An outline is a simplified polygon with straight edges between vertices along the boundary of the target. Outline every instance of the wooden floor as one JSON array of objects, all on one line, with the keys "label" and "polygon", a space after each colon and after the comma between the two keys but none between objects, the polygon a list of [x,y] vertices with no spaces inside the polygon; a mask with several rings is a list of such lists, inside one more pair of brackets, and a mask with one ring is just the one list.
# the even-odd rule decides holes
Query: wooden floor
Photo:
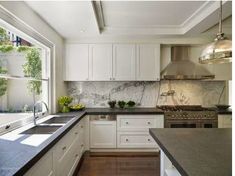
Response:
[{"label": "wooden floor", "polygon": [[103,156],[97,155],[92,155],[86,152],[85,156],[78,173],[77,176],[159,176],[160,174],[160,159],[158,155],[153,156],[141,155],[143,156],[125,155],[118,156],[112,155],[108,156],[108,155]]}]

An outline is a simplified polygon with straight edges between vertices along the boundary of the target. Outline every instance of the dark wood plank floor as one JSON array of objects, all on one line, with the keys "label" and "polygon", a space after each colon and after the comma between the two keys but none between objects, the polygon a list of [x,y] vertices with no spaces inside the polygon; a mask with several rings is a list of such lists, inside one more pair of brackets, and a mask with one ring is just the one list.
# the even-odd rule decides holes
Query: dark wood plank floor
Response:
[{"label": "dark wood plank floor", "polygon": [[158,155],[152,156],[142,155],[144,156],[122,155],[117,156],[113,155],[107,156],[92,155],[88,153],[86,153],[83,161],[77,176],[159,176],[160,174],[160,159]]}]

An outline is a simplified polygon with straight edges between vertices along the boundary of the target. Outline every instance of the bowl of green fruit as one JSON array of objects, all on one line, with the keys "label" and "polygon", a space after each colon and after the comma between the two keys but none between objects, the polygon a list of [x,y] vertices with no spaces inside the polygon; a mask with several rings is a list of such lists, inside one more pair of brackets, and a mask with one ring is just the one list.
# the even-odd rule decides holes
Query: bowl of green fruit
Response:
[{"label": "bowl of green fruit", "polygon": [[109,104],[110,108],[115,108],[116,103],[115,99],[114,101],[108,101],[108,106]]},{"label": "bowl of green fruit", "polygon": [[79,104],[75,104],[68,107],[73,111],[80,111],[84,109],[85,107],[85,105],[81,104],[80,102]]}]

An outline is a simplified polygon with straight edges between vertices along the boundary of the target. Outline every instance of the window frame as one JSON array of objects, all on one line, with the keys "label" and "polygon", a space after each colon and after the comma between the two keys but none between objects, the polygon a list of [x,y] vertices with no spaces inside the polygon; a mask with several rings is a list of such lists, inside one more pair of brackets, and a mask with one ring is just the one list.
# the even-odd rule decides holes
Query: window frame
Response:
[{"label": "window frame", "polygon": [[[55,66],[54,64],[55,46],[53,43],[39,33],[20,19],[0,5],[0,26],[12,32],[18,36],[28,41],[33,44],[45,49],[45,55],[47,62],[47,77],[46,81],[48,81],[48,100],[49,114],[54,113],[56,108],[54,99],[55,95],[54,87],[55,83],[55,79],[53,79],[55,76],[54,70]],[[33,119],[33,117],[28,117],[30,118],[27,118],[11,122],[7,124],[2,126],[0,129],[0,134],[2,133],[6,133],[15,129],[23,126],[27,124],[32,123]],[[11,79],[25,79],[29,80],[29,78],[20,78],[14,77],[9,75]]]}]

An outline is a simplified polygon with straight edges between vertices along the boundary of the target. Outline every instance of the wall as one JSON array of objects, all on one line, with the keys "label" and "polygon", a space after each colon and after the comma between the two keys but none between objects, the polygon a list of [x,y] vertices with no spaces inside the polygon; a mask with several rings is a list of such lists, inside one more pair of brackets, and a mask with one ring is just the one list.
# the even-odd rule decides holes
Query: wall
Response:
[{"label": "wall", "polygon": [[53,92],[54,102],[52,106],[53,111],[55,112],[57,103],[56,104],[57,97],[58,97],[66,93],[65,89],[65,85],[63,81],[63,70],[64,42],[63,38],[52,28],[22,1],[0,1],[0,5],[12,13],[21,20],[31,27],[36,31],[53,43],[55,48],[53,62],[53,77],[54,83],[53,88],[54,88]]},{"label": "wall", "polygon": [[[108,107],[107,102],[110,100],[123,100],[127,101],[132,100],[136,102],[140,107],[154,107],[157,105],[195,105],[212,106],[219,103],[218,102],[221,94],[221,98],[220,103],[225,103],[225,91],[223,91],[225,87],[225,81],[162,81],[160,82],[70,82],[67,84],[68,90],[68,94],[74,98],[74,103],[82,103],[89,107]],[[165,92],[170,90],[174,90],[175,94],[172,96],[163,96]]]}]

